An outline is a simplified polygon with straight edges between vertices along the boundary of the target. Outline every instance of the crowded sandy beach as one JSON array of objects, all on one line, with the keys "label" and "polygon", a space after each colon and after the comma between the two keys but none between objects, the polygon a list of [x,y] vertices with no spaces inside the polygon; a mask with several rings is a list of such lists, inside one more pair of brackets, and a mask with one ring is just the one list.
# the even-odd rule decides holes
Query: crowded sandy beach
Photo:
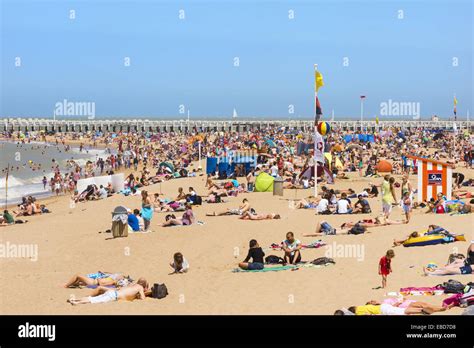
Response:
[{"label": "crowded sandy beach", "polygon": [[[50,146],[56,151],[95,154],[80,162],[70,159],[51,163],[45,172],[44,190],[49,191],[48,198],[25,194],[19,201],[2,208],[0,225],[1,255],[0,290],[1,314],[304,314],[345,315],[427,315],[472,313],[474,245],[472,207],[474,203],[473,128],[401,128],[380,126],[366,129],[344,130],[321,120],[316,127],[306,131],[289,127],[264,127],[259,130],[238,131],[140,132],[75,132],[48,134],[39,131],[2,133],[2,141],[17,146]],[[8,168],[2,163],[2,178],[37,169],[26,151],[20,162]],[[324,138],[321,161],[315,164],[315,132]]]}]

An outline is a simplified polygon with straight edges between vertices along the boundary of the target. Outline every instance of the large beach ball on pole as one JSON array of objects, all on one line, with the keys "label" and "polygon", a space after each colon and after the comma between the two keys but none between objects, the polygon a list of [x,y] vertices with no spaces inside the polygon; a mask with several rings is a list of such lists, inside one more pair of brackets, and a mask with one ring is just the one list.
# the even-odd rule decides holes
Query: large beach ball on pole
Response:
[{"label": "large beach ball on pole", "polygon": [[328,122],[320,122],[317,127],[317,129],[318,133],[324,136],[328,134],[330,132],[331,128]]}]

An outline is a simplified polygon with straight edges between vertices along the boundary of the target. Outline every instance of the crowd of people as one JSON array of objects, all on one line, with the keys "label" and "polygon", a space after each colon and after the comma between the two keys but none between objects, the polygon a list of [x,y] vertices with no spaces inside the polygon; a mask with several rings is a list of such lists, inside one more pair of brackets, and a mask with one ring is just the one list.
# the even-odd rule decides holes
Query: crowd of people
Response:
[{"label": "crowd of people", "polygon": [[[189,226],[198,223],[194,207],[204,204],[220,204],[240,195],[254,191],[259,174],[264,173],[283,180],[285,189],[312,190],[317,183],[319,191],[293,203],[291,208],[311,210],[317,215],[339,215],[344,221],[338,230],[324,220],[318,222],[313,235],[327,236],[341,233],[362,234],[381,226],[402,224],[409,225],[413,217],[413,209],[427,208],[424,212],[438,214],[452,212],[463,214],[470,212],[473,181],[456,172],[453,181],[453,194],[461,203],[454,210],[447,202],[447,192],[439,192],[436,199],[417,201],[416,188],[412,187],[409,176],[417,173],[417,158],[431,158],[461,167],[473,169],[473,144],[469,133],[458,132],[454,133],[422,129],[384,129],[377,132],[366,130],[374,136],[372,141],[346,141],[345,136],[354,132],[336,129],[327,135],[324,148],[325,162],[319,165],[321,170],[315,180],[311,133],[274,128],[243,132],[173,133],[151,134],[141,133],[89,135],[89,142],[107,148],[107,157],[88,162],[82,167],[71,160],[63,176],[59,165],[55,166],[49,184],[57,195],[69,191],[74,202],[104,199],[116,193],[111,186],[90,185],[81,193],[77,192],[78,179],[108,173],[125,172],[126,178],[122,192],[125,196],[141,195],[141,206],[127,211],[127,224],[130,232],[151,232],[153,215],[163,213],[164,219],[153,227]],[[231,173],[218,169],[207,173],[205,191],[198,193],[193,187],[179,188],[175,197],[165,197],[159,193],[151,193],[154,184],[186,177],[202,176],[201,165],[201,152],[204,157],[226,158],[229,153],[243,153],[257,156],[249,168],[238,164]],[[69,301],[73,304],[106,302],[119,299],[144,298],[151,289],[143,278],[114,291],[104,288],[111,282],[115,284],[124,278],[110,276],[100,280],[89,281],[82,276],[77,276],[68,286],[79,283],[98,286],[93,296]],[[429,305],[418,301],[407,303],[381,303],[372,301],[363,306],[355,306],[335,314],[403,314],[431,313],[448,309]],[[205,217],[229,216],[239,220],[259,221],[282,219],[282,212],[260,212],[255,209],[246,196],[240,204],[232,208],[216,209]],[[302,243],[289,231],[280,246],[284,265],[297,265],[302,262]],[[265,253],[256,240],[251,239],[247,256],[238,266],[243,270],[259,271],[265,268]],[[433,271],[423,270],[426,275],[457,274],[472,274],[472,243],[466,260],[458,261]],[[371,181],[363,191],[337,189],[337,183],[355,175]],[[387,277],[392,271],[391,261],[396,254],[390,248],[380,261],[379,266],[383,289],[387,286]],[[14,214],[15,218],[48,211],[28,198]],[[188,261],[178,252],[171,263],[175,273],[185,273],[189,267]],[[397,205],[402,208],[404,220],[391,220],[392,211]],[[0,224],[12,223],[12,215],[6,212]],[[381,200],[382,212],[374,212],[373,202]],[[391,164],[389,171],[378,166],[382,160]],[[61,135],[55,141],[65,143],[68,139]],[[404,241],[394,241],[394,246],[402,245]],[[355,214],[361,216],[352,220],[348,217]],[[45,176],[43,183],[46,187],[48,181]],[[85,148],[81,142],[80,152]]]}]

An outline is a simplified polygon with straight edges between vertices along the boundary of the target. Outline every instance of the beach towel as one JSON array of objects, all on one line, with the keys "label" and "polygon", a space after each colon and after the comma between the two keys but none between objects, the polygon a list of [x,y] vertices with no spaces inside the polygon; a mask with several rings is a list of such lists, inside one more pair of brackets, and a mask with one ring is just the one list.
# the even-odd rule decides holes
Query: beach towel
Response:
[{"label": "beach towel", "polygon": [[326,245],[326,243],[325,242],[321,240],[318,240],[306,245],[302,245],[302,248],[319,248]]},{"label": "beach towel", "polygon": [[202,225],[206,224],[202,221],[197,221],[193,224],[189,225],[176,225],[164,226],[167,227],[186,227],[196,225]]},{"label": "beach towel", "polygon": [[143,219],[150,220],[152,219],[153,213],[153,209],[148,207],[142,207],[141,211],[141,215]]},{"label": "beach towel", "polygon": [[444,294],[444,288],[440,285],[438,285],[434,287],[412,287],[400,288],[400,289],[399,293],[404,296],[409,296],[409,295],[413,296],[432,295],[440,295]]},{"label": "beach towel", "polygon": [[313,262],[304,262],[306,263],[298,264],[298,267],[311,268],[319,268],[326,267],[332,265],[334,265],[334,263],[316,264],[311,263]]},{"label": "beach towel", "polygon": [[264,272],[281,271],[298,268],[296,267],[298,266],[290,265],[285,266],[282,266],[266,267],[260,270],[245,270],[240,268],[236,268],[231,271],[235,273],[242,272]]},{"label": "beach towel", "polygon": [[[87,285],[86,288],[95,289],[99,286],[97,285]],[[115,286],[113,285],[109,285],[105,286],[101,286],[104,287],[112,289],[115,289]]]},{"label": "beach towel", "polygon": [[86,277],[93,279],[100,279],[105,278],[109,276],[109,274],[101,272],[99,272],[95,273],[87,274]]}]

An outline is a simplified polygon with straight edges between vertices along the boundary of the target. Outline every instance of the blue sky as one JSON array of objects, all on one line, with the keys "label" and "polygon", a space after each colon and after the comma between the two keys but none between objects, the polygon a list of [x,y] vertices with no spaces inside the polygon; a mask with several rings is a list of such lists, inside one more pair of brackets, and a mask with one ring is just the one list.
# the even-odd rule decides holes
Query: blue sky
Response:
[{"label": "blue sky", "polygon": [[[295,118],[312,116],[314,87],[313,63],[318,63],[326,85],[318,91],[325,118],[329,118],[333,108],[337,117],[360,115],[359,95],[367,95],[363,114],[369,119],[380,113],[380,103],[389,101],[418,102],[423,116],[452,114],[454,93],[458,100],[458,116],[465,115],[468,108],[473,114],[473,6],[471,0],[363,1],[318,0],[310,1],[109,1],[101,0],[63,1],[1,0],[1,95],[0,116],[51,116],[56,103],[65,99],[75,102],[94,101],[97,116],[163,116],[180,117],[179,105],[189,109],[192,117],[230,116],[234,107],[240,116],[285,117]],[[21,57],[21,67],[15,67],[15,57]],[[75,10],[76,19],[69,19],[70,10]],[[130,66],[124,66],[124,57],[130,57]],[[239,57],[240,66],[234,67],[234,57]],[[179,18],[179,10],[184,10],[185,20]],[[453,57],[458,58],[458,66],[453,67]],[[294,105],[294,114],[289,114],[289,105]],[[289,10],[294,10],[294,19],[289,18]],[[348,57],[349,65],[343,66],[344,57]],[[398,19],[401,9],[404,19]]]}]

